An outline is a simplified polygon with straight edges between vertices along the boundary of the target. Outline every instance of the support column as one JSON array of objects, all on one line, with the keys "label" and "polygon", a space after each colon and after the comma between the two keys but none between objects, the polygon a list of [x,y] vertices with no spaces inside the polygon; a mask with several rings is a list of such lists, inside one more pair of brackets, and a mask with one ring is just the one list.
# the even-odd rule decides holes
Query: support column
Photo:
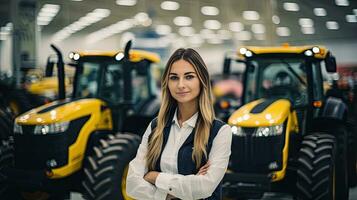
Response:
[{"label": "support column", "polygon": [[21,71],[26,71],[29,69],[36,67],[36,59],[37,57],[36,52],[37,36],[36,38],[37,30],[37,0],[11,0],[11,20],[13,24],[13,46],[12,50],[13,70],[13,75],[16,81],[16,85],[19,86],[20,85],[23,74]]}]

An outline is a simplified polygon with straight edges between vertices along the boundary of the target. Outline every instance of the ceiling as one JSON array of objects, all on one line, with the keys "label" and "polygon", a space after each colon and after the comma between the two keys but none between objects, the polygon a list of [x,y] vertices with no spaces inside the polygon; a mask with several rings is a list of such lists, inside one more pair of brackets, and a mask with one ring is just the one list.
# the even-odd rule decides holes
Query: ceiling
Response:
[{"label": "ceiling", "polygon": [[[125,6],[117,5],[115,0],[84,0],[80,1],[64,0],[58,0],[54,1],[46,0],[38,0],[38,7],[40,8],[45,4],[56,4],[60,5],[60,9],[58,13],[48,25],[42,27],[42,35],[52,35],[81,18],[90,12],[97,8],[109,9],[111,14],[107,17],[76,32],[69,36],[82,35],[88,35],[125,19],[133,18],[138,12],[147,12],[152,21],[151,25],[147,26],[137,25],[126,31],[134,31],[134,33],[147,32],[154,30],[157,25],[169,25],[172,29],[172,33],[178,33],[180,26],[175,25],[173,21],[176,16],[187,16],[192,18],[192,27],[196,33],[200,33],[204,26],[204,20],[218,20],[221,24],[220,30],[226,30],[227,38],[224,38],[223,42],[230,42],[233,40],[243,40],[252,44],[271,44],[285,42],[297,42],[326,41],[343,39],[350,40],[357,40],[357,0],[344,0],[345,6],[337,6],[335,0],[223,0],[172,0],[179,3],[179,9],[173,11],[163,10],[160,6],[164,0],[138,0],[135,6]],[[0,0],[0,27],[9,22],[9,8],[10,0]],[[299,22],[299,18],[310,18],[313,22],[314,34],[303,34]],[[206,16],[201,13],[201,6],[216,6],[219,10],[219,14],[215,16]],[[260,16],[258,20],[247,20],[243,18],[242,13],[247,10],[257,11]],[[228,24],[232,22],[241,22],[244,26],[243,33],[231,31]],[[263,24],[265,28],[265,33],[256,35],[252,31],[252,24]],[[277,35],[276,31],[278,27],[287,27],[290,31],[289,36],[281,36]],[[299,11],[287,11],[284,7],[285,3],[295,3],[299,6]],[[314,8],[324,8],[326,12],[326,16],[316,16],[314,13]],[[334,24],[338,23],[338,30],[331,30],[326,27],[327,21],[335,21],[330,23]],[[347,22],[346,15],[354,16],[356,22]],[[275,14],[280,19],[280,23],[273,23],[272,18]],[[119,32],[109,37],[118,37],[123,32]],[[218,30],[213,30],[214,35],[218,33]]]}]

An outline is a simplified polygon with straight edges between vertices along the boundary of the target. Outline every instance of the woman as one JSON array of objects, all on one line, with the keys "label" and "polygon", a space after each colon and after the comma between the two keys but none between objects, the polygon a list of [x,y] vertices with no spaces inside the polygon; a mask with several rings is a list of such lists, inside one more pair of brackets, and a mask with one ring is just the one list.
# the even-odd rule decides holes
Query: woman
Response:
[{"label": "woman", "polygon": [[168,61],[162,78],[162,102],[158,116],[149,126],[144,134],[136,156],[129,164],[126,189],[128,195],[136,199],[221,199],[220,183],[226,170],[229,160],[232,136],[230,127],[222,122],[214,119],[212,95],[208,70],[200,55],[194,49],[181,49],[175,51]]}]

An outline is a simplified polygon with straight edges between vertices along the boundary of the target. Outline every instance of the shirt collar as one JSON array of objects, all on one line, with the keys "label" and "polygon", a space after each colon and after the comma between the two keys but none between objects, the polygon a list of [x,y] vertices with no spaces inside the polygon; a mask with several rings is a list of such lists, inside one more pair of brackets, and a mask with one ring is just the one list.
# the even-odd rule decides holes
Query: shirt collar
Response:
[{"label": "shirt collar", "polygon": [[[198,112],[196,112],[196,113],[189,118],[189,119],[182,123],[182,126],[186,125],[186,124],[191,127],[193,128],[195,127],[198,116]],[[177,115],[177,111],[178,109],[176,108],[172,122],[173,123],[174,123],[179,127],[180,127],[178,122]]]}]

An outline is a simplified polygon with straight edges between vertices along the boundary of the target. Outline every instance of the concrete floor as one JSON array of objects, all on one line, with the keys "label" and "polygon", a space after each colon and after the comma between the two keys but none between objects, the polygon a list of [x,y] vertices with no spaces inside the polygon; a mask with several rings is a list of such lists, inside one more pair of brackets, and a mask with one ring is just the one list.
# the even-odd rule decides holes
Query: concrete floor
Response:
[{"label": "concrete floor", "polygon": [[[282,195],[270,193],[266,193],[263,198],[263,200],[292,200],[293,198],[287,195]],[[349,200],[356,200],[357,198],[357,187],[350,189],[350,193]],[[80,194],[76,193],[72,193],[71,196],[71,200],[84,200]]]}]

